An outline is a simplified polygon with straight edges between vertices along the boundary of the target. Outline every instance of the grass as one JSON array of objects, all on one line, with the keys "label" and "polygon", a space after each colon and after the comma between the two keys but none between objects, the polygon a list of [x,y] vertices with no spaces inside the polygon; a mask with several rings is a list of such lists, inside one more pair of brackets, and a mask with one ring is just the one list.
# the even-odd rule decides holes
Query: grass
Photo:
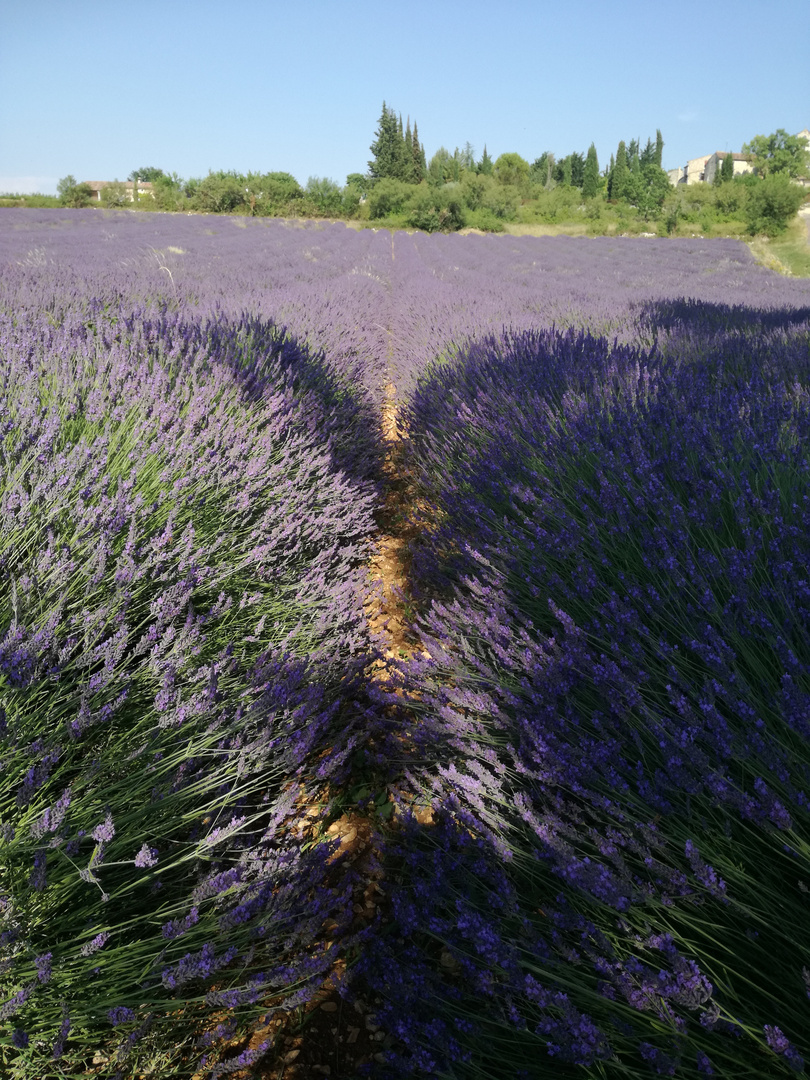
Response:
[{"label": "grass", "polygon": [[756,237],[747,243],[757,261],[768,268],[786,276],[810,277],[810,236],[808,236],[808,218],[797,217],[782,236],[773,240],[763,237]]}]

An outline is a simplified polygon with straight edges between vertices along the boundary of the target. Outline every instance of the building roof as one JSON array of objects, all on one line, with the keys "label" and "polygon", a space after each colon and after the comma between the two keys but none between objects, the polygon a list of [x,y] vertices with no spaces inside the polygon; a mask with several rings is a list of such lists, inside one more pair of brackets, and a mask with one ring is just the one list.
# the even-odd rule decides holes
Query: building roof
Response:
[{"label": "building roof", "polygon": [[[114,183],[122,183],[125,188],[133,188],[134,181],[82,181],[95,190],[104,188]],[[139,190],[150,190],[154,187],[152,182],[138,181],[138,186]]]}]

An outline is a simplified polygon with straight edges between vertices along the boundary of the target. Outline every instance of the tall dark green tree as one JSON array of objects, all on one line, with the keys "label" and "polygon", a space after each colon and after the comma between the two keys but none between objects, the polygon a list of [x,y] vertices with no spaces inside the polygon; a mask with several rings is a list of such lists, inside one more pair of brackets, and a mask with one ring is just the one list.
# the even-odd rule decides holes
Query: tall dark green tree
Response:
[{"label": "tall dark green tree", "polygon": [[660,129],[656,129],[656,139],[654,163],[660,168],[662,167],[662,159],[664,143]]},{"label": "tall dark green tree", "polygon": [[630,173],[628,166],[626,145],[624,141],[620,141],[617,150],[615,162],[609,180],[609,198],[614,201],[624,198],[627,192]]},{"label": "tall dark green tree", "polygon": [[410,182],[411,172],[411,160],[408,155],[407,150],[401,115],[401,113],[398,118],[397,133],[397,142],[396,149],[398,162],[395,178],[406,182]]},{"label": "tall dark green tree", "polygon": [[403,148],[404,141],[396,115],[383,101],[382,110],[375,139],[370,148],[374,157],[368,164],[370,176],[374,179],[390,178],[399,179],[402,168]]},{"label": "tall dark green tree", "polygon": [[592,198],[597,195],[599,188],[599,169],[597,153],[594,143],[591,143],[587,153],[583,174],[582,192],[584,199]]},{"label": "tall dark green tree", "polygon": [[405,166],[403,179],[407,182],[411,183],[415,182],[414,178],[415,168],[413,149],[413,137],[410,124],[410,117],[407,118],[404,141],[405,151],[404,158]]},{"label": "tall dark green tree", "polygon": [[583,154],[579,152],[573,152],[569,157],[571,168],[571,182],[573,186],[581,189],[584,181],[584,174],[585,158]]},{"label": "tall dark green tree", "polygon": [[721,184],[727,182],[733,179],[734,173],[734,162],[733,153],[729,152],[724,156],[719,172]]},{"label": "tall dark green tree", "polygon": [[478,163],[477,170],[480,175],[491,175],[493,167],[493,162],[489,155],[485,143],[483,150],[481,161]]},{"label": "tall dark green tree", "polygon": [[418,135],[418,129],[416,121],[414,121],[413,132],[413,147],[412,152],[413,168],[412,175],[414,183],[419,183],[424,180],[427,174],[427,166],[424,148],[420,143]]},{"label": "tall dark green tree", "polygon": [[573,186],[573,180],[572,155],[568,155],[557,162],[554,169],[553,179],[557,183],[567,187]]},{"label": "tall dark green tree", "polygon": [[533,182],[549,189],[553,187],[555,176],[556,162],[554,154],[550,151],[544,151],[533,163],[530,169],[530,176]]}]

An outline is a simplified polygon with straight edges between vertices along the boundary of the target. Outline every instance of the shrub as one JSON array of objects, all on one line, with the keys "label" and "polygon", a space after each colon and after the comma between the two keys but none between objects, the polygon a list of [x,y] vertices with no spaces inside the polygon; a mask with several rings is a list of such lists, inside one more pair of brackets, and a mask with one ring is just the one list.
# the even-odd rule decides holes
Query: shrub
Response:
[{"label": "shrub", "polygon": [[121,208],[130,204],[129,196],[125,185],[121,182],[116,180],[106,185],[101,192],[101,204],[108,208]]},{"label": "shrub", "polygon": [[207,212],[222,213],[232,212],[241,208],[243,211],[247,209],[245,187],[242,178],[233,174],[221,173],[210,173],[207,177],[200,181],[196,188],[193,199],[194,208]]},{"label": "shrub", "polygon": [[427,232],[453,232],[465,226],[466,218],[460,185],[454,184],[438,188],[422,185],[411,198],[408,203],[408,224]]},{"label": "shrub", "polygon": [[810,1049],[802,1004],[808,977],[797,949],[807,912],[810,745],[810,596],[803,572],[810,554],[807,526],[810,409],[806,313],[760,312],[674,301],[643,312],[660,337],[649,353],[573,332],[508,335],[473,344],[422,380],[407,414],[414,466],[437,528],[413,564],[426,603],[421,639],[431,658],[414,661],[407,675],[418,725],[421,797],[431,801],[436,825],[392,837],[390,868],[397,875],[396,930],[364,964],[410,1052],[397,1062],[401,1074],[546,1077],[557,1067],[588,1066],[598,1075],[707,1075],[786,1076]]},{"label": "shrub", "polygon": [[324,916],[346,925],[348,896],[323,888],[328,848],[316,845],[305,852],[288,822],[296,799],[340,779],[353,735],[346,699],[362,659],[365,637],[362,561],[373,526],[371,485],[353,483],[336,468],[329,443],[317,441],[343,409],[318,404],[326,373],[266,322],[199,321],[89,306],[53,324],[0,313],[0,370],[4,384],[4,458],[0,481],[0,569],[10,585],[0,600],[0,724],[5,770],[0,796],[2,1013],[20,1032],[3,1076],[44,1076],[52,1056],[70,1073],[82,1069],[89,1051],[107,1051],[106,1076],[183,1054],[196,1065],[207,1046],[258,1016],[267,997],[302,1001],[332,963],[316,940]]},{"label": "shrub", "polygon": [[478,229],[487,232],[503,232],[505,228],[504,219],[497,217],[489,208],[483,207],[474,211],[469,211],[466,215],[466,227]]},{"label": "shrub", "polygon": [[414,187],[401,181],[390,178],[383,178],[375,183],[368,197],[369,215],[372,220],[378,219],[402,212],[414,191]]},{"label": "shrub", "polygon": [[761,233],[770,237],[778,236],[786,230],[788,224],[803,202],[805,194],[804,189],[790,180],[785,173],[767,175],[757,185],[750,188],[745,208],[745,217],[749,232],[753,234]]},{"label": "shrub", "polygon": [[70,208],[81,208],[91,205],[92,191],[87,183],[78,183],[71,174],[59,180],[57,188],[61,205]]}]

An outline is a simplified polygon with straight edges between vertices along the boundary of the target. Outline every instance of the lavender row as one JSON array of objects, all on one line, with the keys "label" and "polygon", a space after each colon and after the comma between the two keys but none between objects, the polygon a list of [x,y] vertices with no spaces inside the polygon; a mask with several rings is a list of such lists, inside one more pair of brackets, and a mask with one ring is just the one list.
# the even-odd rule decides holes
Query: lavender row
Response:
[{"label": "lavender row", "polygon": [[[584,1066],[605,1075],[776,1076],[802,1070],[807,1044],[810,958],[803,949],[810,885],[810,593],[805,573],[810,555],[810,326],[805,315],[674,304],[662,346],[644,350],[574,331],[508,335],[479,343],[431,370],[406,412],[416,468],[435,528],[413,559],[425,614],[418,627],[429,656],[403,670],[403,688],[412,695],[412,788],[431,805],[438,824],[390,840],[396,931],[363,964],[368,980],[389,1001],[382,1013],[408,1048],[393,1070],[468,1077],[537,1076]],[[711,349],[696,348],[700,323],[713,330]]]},{"label": "lavender row", "polygon": [[743,244],[729,240],[471,236],[355,231],[339,223],[296,223],[220,216],[149,215],[115,211],[34,211],[9,208],[0,220],[0,259],[12,279],[27,269],[17,288],[19,304],[54,307],[54,295],[93,295],[102,300],[189,305],[202,317],[218,312],[239,319],[244,313],[284,325],[292,335],[323,353],[332,370],[362,387],[378,405],[389,383],[395,383],[401,400],[409,395],[427,364],[486,333],[572,325],[632,342],[648,331],[644,315],[649,305],[679,297],[755,308],[798,308],[810,306],[810,282],[783,278],[757,265]]},{"label": "lavender row", "polygon": [[47,306],[38,317],[0,296],[0,568],[6,585],[0,597],[0,741],[4,750],[0,800],[0,967],[3,1075],[28,1077],[91,1067],[98,1076],[140,1073],[157,1063],[217,1074],[222,1045],[260,1017],[270,1000],[289,1008],[309,998],[333,963],[320,929],[327,918],[345,930],[351,919],[351,881],[331,864],[329,844],[302,845],[303,809],[346,780],[351,754],[366,739],[356,703],[358,684],[373,652],[363,608],[376,502],[374,430],[357,395],[269,322],[220,316],[193,323],[185,311],[133,310],[85,297],[54,319]]}]

